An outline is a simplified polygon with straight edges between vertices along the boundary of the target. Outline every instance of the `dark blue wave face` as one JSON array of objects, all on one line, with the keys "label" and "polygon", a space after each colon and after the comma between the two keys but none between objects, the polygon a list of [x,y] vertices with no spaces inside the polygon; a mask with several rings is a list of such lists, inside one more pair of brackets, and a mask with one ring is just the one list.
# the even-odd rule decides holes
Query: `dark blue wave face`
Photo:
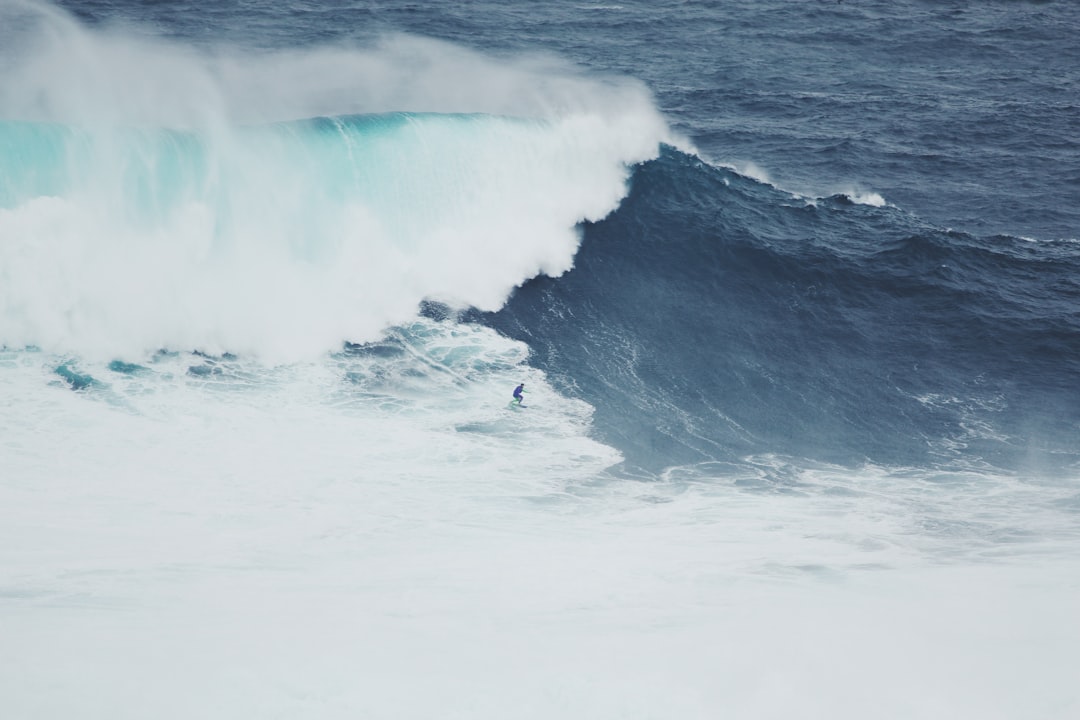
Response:
[{"label": "dark blue wave face", "polygon": [[1076,439],[1080,424],[1080,245],[1033,242],[1007,237],[980,237],[938,230],[895,208],[858,205],[841,195],[812,204],[667,148],[659,159],[639,167],[623,207],[605,221],[587,226],[574,270],[558,279],[539,278],[523,286],[499,314],[472,316],[533,347],[533,363],[549,372],[557,385],[595,405],[598,433],[623,451],[630,465],[652,471],[671,465],[772,453],[838,463],[997,468],[1044,472],[1073,467],[1080,457]]}]

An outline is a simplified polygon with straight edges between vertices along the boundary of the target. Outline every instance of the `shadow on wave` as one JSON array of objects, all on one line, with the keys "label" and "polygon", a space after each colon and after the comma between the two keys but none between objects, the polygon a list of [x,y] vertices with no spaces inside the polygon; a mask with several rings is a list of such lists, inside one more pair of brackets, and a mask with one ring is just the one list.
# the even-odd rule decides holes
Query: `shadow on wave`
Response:
[{"label": "shadow on wave", "polygon": [[1080,404],[1073,401],[1080,374],[1080,247],[1033,243],[1010,237],[980,238],[934,228],[896,208],[859,205],[838,197],[809,202],[666,147],[660,158],[637,167],[630,194],[615,214],[587,226],[574,269],[559,278],[538,277],[522,286],[500,312],[465,316],[530,344],[533,364],[549,373],[555,385],[595,406],[595,432],[624,453],[627,469],[654,472],[673,465],[732,460],[758,453],[774,453],[833,463],[1002,468],[1030,472],[1066,471],[1080,461],[1075,437],[1080,425]]}]

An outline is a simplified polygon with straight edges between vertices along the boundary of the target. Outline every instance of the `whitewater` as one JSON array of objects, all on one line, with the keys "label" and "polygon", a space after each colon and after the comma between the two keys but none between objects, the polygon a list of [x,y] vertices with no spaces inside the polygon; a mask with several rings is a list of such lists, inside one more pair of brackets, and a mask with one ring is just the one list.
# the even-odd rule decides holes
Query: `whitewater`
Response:
[{"label": "whitewater", "polygon": [[538,273],[558,274],[569,268],[578,243],[577,222],[600,219],[615,208],[625,189],[629,166],[649,158],[670,134],[643,86],[626,80],[591,80],[528,58],[506,64],[430,40],[396,37],[371,50],[320,49],[301,55],[199,57],[193,49],[122,36],[88,33],[56,10],[31,4],[22,14],[16,5],[11,20],[29,22],[37,34],[17,36],[1,96],[0,156],[5,166],[0,231],[8,239],[3,248],[1,345],[99,354],[146,352],[164,347],[258,354],[273,361],[309,357],[339,347],[342,340],[374,340],[387,325],[409,318],[424,298],[496,310],[512,288]]},{"label": "whitewater", "polygon": [[[766,202],[802,214],[840,212],[885,225],[907,215],[873,191],[854,186],[838,199],[783,191],[746,163],[707,162],[641,80],[583,68],[550,52],[491,52],[411,33],[271,48],[171,36],[163,27],[120,19],[93,23],[56,5],[18,0],[0,6],[0,710],[2,718],[781,718],[1073,718],[1080,710],[1080,554],[1074,446],[1049,444],[1053,473],[1034,440],[997,429],[1001,395],[915,393],[914,403],[959,413],[961,429],[943,439],[925,429],[936,463],[836,462],[784,452],[721,449],[709,425],[723,425],[741,440],[758,435],[719,399],[700,415],[653,377],[660,371],[616,324],[593,323],[607,296],[601,269],[634,252],[633,227],[658,246],[657,271],[680,245],[626,210],[651,169],[675,158],[746,187],[746,217],[764,223]],[[598,225],[626,243],[588,260],[597,295],[558,303]],[[634,428],[613,387],[666,438],[690,438],[713,456],[689,461]],[[970,449],[991,442],[1030,446],[1030,466],[1000,467]],[[613,377],[598,391],[558,362],[588,356]],[[595,340],[562,349],[528,311]],[[614,301],[644,325],[649,303],[643,282],[641,301]],[[509,408],[511,389],[525,381],[528,409]],[[675,186],[693,188],[699,178],[683,172]],[[677,366],[681,342],[662,348]]]}]

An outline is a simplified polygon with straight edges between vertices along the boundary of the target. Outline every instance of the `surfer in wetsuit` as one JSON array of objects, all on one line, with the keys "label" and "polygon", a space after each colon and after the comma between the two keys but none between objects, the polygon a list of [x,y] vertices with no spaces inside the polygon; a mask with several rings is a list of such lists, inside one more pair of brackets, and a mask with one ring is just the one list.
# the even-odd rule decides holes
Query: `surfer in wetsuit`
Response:
[{"label": "surfer in wetsuit", "polygon": [[518,385],[513,392],[513,397],[517,402],[519,406],[523,402],[524,382]]}]

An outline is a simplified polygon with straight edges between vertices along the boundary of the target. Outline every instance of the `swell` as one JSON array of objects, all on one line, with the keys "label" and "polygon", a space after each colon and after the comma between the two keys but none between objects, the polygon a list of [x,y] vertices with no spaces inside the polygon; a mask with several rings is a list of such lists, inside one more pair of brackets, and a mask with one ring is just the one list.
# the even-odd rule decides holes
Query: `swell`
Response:
[{"label": "swell", "polygon": [[837,463],[968,467],[1053,472],[1076,466],[1080,412],[1071,391],[1080,379],[1080,248],[1070,243],[1033,243],[1010,237],[979,237],[937,229],[895,208],[860,205],[841,195],[810,202],[667,148],[660,158],[637,167],[628,198],[613,216],[587,226],[574,270],[559,279],[537,278],[524,285],[499,313],[472,316],[533,347],[533,363],[549,372],[559,386],[596,406],[597,433],[623,451],[630,466],[654,471],[667,466],[772,453]]}]

